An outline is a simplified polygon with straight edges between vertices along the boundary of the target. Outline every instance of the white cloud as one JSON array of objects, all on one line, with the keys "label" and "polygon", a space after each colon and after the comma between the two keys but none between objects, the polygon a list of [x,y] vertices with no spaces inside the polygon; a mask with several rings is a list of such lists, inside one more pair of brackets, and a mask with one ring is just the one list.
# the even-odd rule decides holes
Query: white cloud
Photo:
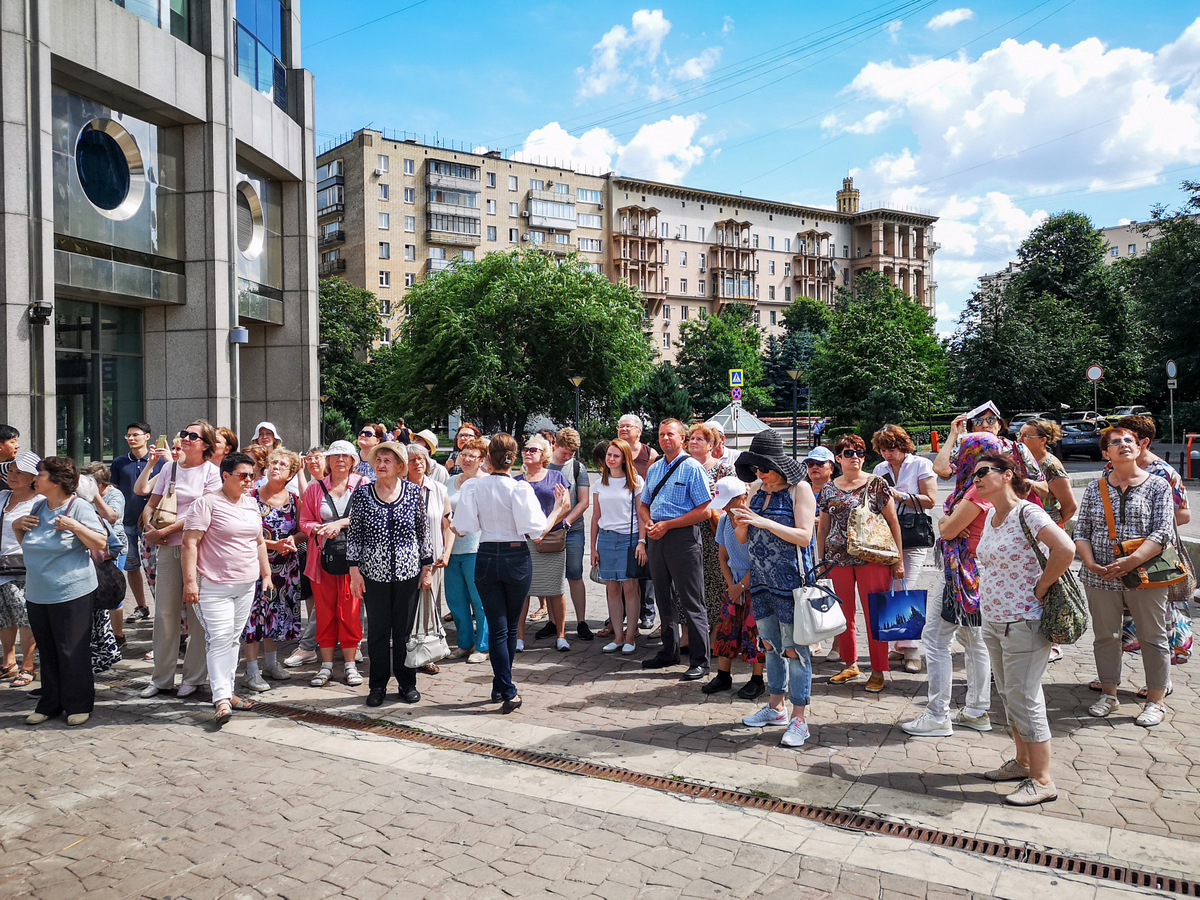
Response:
[{"label": "white cloud", "polygon": [[892,43],[896,43],[898,40],[898,35],[903,26],[903,21],[898,19],[887,23],[884,27],[884,29],[890,36]]},{"label": "white cloud", "polygon": [[722,32],[723,34],[727,34],[733,32],[735,28],[735,22],[733,18],[727,15],[723,19]]},{"label": "white cloud", "polygon": [[664,17],[662,10],[640,9],[633,14],[630,29],[620,24],[613,26],[592,48],[592,62],[589,68],[576,70],[582,80],[578,95],[583,98],[602,95],[619,85],[636,81],[628,70],[631,66],[652,64],[658,56],[664,39],[671,29],[671,22]]},{"label": "white cloud", "polygon": [[928,29],[937,30],[944,29],[975,18],[975,14],[970,8],[957,8],[939,14],[930,19],[926,26]]},{"label": "white cloud", "polygon": [[625,175],[670,183],[679,183],[694,166],[701,162],[721,135],[696,136],[704,117],[700,114],[677,116],[643,125],[624,146],[605,128],[595,128],[576,138],[555,122],[531,132],[514,158],[526,161],[554,162],[564,166],[583,166],[602,171],[615,171]]},{"label": "white cloud", "polygon": [[704,79],[715,66],[721,57],[721,47],[711,47],[706,49],[697,57],[690,58],[680,65],[671,70],[671,77],[679,81],[685,81],[699,79]]}]

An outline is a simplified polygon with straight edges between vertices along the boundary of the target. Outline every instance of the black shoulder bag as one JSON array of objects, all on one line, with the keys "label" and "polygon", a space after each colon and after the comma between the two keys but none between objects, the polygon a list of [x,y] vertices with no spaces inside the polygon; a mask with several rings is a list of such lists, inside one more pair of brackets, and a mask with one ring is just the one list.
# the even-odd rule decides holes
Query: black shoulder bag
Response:
[{"label": "black shoulder bag", "polygon": [[[336,536],[322,540],[320,552],[320,566],[329,575],[340,576],[349,574],[348,554],[346,529],[342,529]],[[340,518],[332,497],[322,480],[316,481],[320,486],[329,505],[334,520]]]}]

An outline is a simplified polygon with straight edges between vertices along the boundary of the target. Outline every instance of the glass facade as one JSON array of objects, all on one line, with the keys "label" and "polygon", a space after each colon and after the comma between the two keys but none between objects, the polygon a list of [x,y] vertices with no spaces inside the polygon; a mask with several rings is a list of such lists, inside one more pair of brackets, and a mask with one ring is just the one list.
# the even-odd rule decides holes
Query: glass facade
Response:
[{"label": "glass facade", "polygon": [[112,0],[115,4],[162,29],[168,31],[175,37],[188,43],[190,38],[189,19],[189,10],[190,0]]},{"label": "glass facade", "polygon": [[125,450],[123,437],[127,423],[145,418],[143,374],[143,318],[141,310],[111,306],[59,297],[56,301],[56,445],[58,453],[68,455],[81,464],[96,460],[110,461]]},{"label": "glass facade", "polygon": [[287,110],[286,70],[282,60],[285,52],[283,30],[285,15],[284,0],[236,0],[236,63],[238,76],[257,90],[272,99],[279,108]]}]

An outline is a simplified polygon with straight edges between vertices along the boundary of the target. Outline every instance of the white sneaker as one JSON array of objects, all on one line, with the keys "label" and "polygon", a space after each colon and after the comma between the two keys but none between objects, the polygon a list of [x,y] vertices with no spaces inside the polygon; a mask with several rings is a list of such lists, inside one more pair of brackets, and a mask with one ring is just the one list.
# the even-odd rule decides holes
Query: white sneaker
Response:
[{"label": "white sneaker", "polygon": [[900,727],[905,733],[915,736],[952,736],[953,728],[948,718],[939,720],[929,710],[925,710],[918,718],[905,722],[900,723]]},{"label": "white sneaker", "polygon": [[796,718],[792,718],[786,730],[781,739],[781,746],[796,748],[803,746],[810,734],[809,728],[806,722]]},{"label": "white sneaker", "polygon": [[142,689],[139,695],[142,698],[146,699],[154,697],[160,693],[160,688],[152,684]]},{"label": "white sneaker", "polygon": [[257,693],[269,691],[271,687],[263,678],[261,671],[249,675],[245,675],[241,680],[241,684],[246,690]]},{"label": "white sneaker", "polygon": [[197,685],[182,683],[177,690],[177,697],[183,698],[194,694],[198,689]]},{"label": "white sneaker", "polygon": [[317,652],[313,651],[308,651],[297,648],[292,654],[285,659],[284,666],[291,668],[299,667],[316,662],[318,658]]},{"label": "white sneaker", "polygon": [[782,726],[787,726],[789,722],[789,717],[786,709],[776,711],[767,705],[754,714],[743,718],[742,723],[749,727]]},{"label": "white sneaker", "polygon": [[637,650],[636,645],[631,643],[627,643],[622,646],[621,652],[624,654],[631,654]]},{"label": "white sneaker", "polygon": [[449,659],[463,659],[469,657],[473,651],[471,648],[462,648],[460,647],[453,650],[450,655]]},{"label": "white sneaker", "polygon": [[280,681],[290,680],[291,676],[277,661],[274,665],[268,665],[264,664],[261,669],[263,676],[268,679]]},{"label": "white sneaker", "polygon": [[602,647],[602,652],[607,653],[611,653],[615,652],[620,649],[622,645],[616,642],[611,642]]},{"label": "white sneaker", "polygon": [[470,653],[470,654],[467,658],[467,662],[471,664],[476,664],[485,662],[489,660],[489,654],[486,652],[481,652],[477,650]]},{"label": "white sneaker", "polygon": [[965,708],[960,708],[955,713],[950,720],[953,725],[971,728],[980,732],[989,732],[993,729],[990,720],[990,714],[986,711],[980,716],[972,716],[968,714]]}]

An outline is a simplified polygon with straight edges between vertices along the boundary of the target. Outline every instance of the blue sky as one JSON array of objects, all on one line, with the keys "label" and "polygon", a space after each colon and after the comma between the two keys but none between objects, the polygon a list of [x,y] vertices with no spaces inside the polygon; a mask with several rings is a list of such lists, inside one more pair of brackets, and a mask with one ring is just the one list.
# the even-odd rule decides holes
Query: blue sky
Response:
[{"label": "blue sky", "polygon": [[1194,2],[1129,3],[1106,0],[1022,0],[1008,3],[877,0],[848,4],[733,4],[696,0],[684,4],[448,3],[443,0],[302,0],[303,65],[316,74],[318,145],[366,125],[561,160],[637,176],[768,198],[831,206],[842,176],[853,174],[866,204],[884,203],[937,213],[939,330],[949,331],[979,274],[1001,268],[1045,214],[1075,208],[1103,226],[1146,217],[1154,203],[1179,204],[1181,179],[1200,180],[1200,7]]}]

